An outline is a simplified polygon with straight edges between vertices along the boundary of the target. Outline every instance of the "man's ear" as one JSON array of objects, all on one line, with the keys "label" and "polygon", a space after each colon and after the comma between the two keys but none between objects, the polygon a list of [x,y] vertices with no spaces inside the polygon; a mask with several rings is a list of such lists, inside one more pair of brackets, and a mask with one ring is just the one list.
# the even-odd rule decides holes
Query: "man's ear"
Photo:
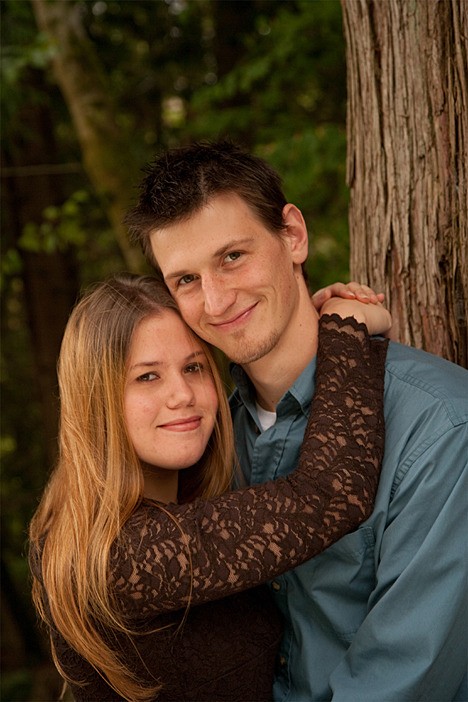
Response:
[{"label": "man's ear", "polygon": [[289,247],[291,252],[294,263],[301,265],[306,261],[308,254],[308,236],[307,229],[304,218],[301,212],[295,205],[288,203],[283,207],[283,221],[285,225],[285,230],[283,234],[285,242]]}]

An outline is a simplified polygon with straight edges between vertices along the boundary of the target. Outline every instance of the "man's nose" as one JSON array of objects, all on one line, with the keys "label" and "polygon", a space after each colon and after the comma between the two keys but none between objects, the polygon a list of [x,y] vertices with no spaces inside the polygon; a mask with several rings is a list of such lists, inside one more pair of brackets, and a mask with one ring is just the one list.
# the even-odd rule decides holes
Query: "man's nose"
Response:
[{"label": "man's nose", "polygon": [[211,317],[222,317],[236,299],[235,290],[228,285],[226,281],[217,276],[211,276],[206,278],[202,282],[202,286],[204,298],[204,305],[205,313]]}]

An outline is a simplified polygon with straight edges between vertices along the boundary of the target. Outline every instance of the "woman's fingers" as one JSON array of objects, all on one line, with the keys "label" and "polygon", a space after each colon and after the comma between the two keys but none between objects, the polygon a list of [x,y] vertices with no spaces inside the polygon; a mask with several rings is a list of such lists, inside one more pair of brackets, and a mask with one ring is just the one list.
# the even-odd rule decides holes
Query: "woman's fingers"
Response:
[{"label": "woman's fingers", "polygon": [[317,291],[312,297],[313,304],[318,311],[325,302],[333,297],[337,297],[345,299],[355,299],[365,304],[371,303],[374,304],[382,303],[386,296],[382,293],[377,293],[369,286],[352,281],[352,282],[345,284],[338,282],[325,287]]}]

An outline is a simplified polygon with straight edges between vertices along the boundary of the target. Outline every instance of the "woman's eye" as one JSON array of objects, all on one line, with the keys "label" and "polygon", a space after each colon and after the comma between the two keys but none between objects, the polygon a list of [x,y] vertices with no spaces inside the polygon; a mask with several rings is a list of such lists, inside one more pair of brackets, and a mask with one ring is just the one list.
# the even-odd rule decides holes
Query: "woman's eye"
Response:
[{"label": "woman's eye", "polygon": [[148,372],[137,377],[137,381],[140,382],[149,382],[158,378],[159,377],[156,373],[152,372]]},{"label": "woman's eye", "polygon": [[225,256],[225,261],[228,262],[232,262],[238,260],[239,258],[242,254],[239,252],[231,252]]},{"label": "woman's eye", "polygon": [[201,372],[205,369],[202,363],[191,363],[193,364],[189,364],[185,369],[185,372],[191,374],[189,373]]}]

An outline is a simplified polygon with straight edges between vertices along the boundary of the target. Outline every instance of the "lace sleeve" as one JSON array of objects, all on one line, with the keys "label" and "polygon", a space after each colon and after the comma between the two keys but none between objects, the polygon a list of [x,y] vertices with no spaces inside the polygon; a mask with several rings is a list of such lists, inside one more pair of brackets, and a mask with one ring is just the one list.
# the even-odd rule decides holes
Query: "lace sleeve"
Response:
[{"label": "lace sleeve", "polygon": [[168,611],[216,599],[259,584],[310,559],[357,526],[370,514],[377,486],[384,442],[383,397],[384,371],[387,342],[369,338],[366,327],[351,318],[343,320],[337,315],[326,315],[321,318],[317,359],[316,389],[297,469],[286,478],[227,493],[209,501],[198,500],[184,505],[164,505],[142,504],[126,524],[110,555],[110,585],[119,606],[135,621]]}]

